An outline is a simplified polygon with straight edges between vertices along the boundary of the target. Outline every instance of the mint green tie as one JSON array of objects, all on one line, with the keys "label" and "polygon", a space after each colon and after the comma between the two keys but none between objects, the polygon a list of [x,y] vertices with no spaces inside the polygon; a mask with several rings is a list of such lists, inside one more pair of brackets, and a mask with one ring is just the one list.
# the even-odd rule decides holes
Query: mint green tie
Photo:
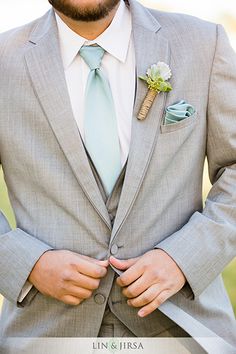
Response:
[{"label": "mint green tie", "polygon": [[85,145],[103,183],[107,194],[110,194],[119,175],[121,170],[121,163],[119,141],[115,108],[109,83],[104,74],[100,68],[101,63],[105,50],[99,46],[82,46],[79,53],[89,67],[90,71],[88,76],[85,94],[84,134],[85,140]]}]

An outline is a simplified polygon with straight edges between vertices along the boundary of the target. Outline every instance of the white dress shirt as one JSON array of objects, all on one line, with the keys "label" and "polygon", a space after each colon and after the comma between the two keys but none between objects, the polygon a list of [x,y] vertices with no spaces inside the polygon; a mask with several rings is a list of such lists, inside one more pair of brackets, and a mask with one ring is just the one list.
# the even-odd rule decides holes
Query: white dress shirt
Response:
[{"label": "white dress shirt", "polygon": [[[66,25],[59,16],[55,12],[58,30],[61,54],[72,110],[82,138],[84,141],[84,96],[87,79],[90,69],[78,53],[80,49],[83,45],[88,45],[97,44],[106,50],[101,65],[101,67],[109,81],[113,97],[115,107],[117,122],[121,156],[121,164],[124,165],[128,156],[131,134],[131,127],[135,90],[135,55],[132,30],[131,14],[124,1],[121,0],[119,6],[111,23],[106,30],[95,39],[91,41],[84,38],[77,34]],[[27,281],[24,286],[17,301],[21,302],[28,293],[32,287],[31,283]]]},{"label": "white dress shirt", "polygon": [[124,165],[128,155],[131,132],[131,126],[135,87],[135,59],[132,34],[132,30],[131,15],[123,0],[121,0],[120,4],[112,21],[108,28],[94,40],[87,40],[74,32],[62,21],[60,17],[56,14],[62,58],[68,90],[71,102],[72,110],[82,138],[84,141],[84,96],[87,79],[90,70],[88,66],[78,53],[79,49],[84,45],[91,45],[95,43],[102,47],[105,51],[101,66],[109,81],[113,97],[117,119],[118,131],[121,155],[121,164]]}]

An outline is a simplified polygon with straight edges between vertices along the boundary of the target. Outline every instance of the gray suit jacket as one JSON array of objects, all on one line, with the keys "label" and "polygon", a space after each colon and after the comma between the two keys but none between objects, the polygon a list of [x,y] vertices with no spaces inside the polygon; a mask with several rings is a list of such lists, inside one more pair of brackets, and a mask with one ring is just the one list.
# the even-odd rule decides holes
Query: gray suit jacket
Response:
[{"label": "gray suit jacket", "polygon": [[[235,345],[235,318],[220,275],[221,271],[235,257],[236,241],[236,58],[222,27],[189,16],[163,13],[144,7],[134,0],[130,0],[135,48],[137,76],[143,75],[151,64],[162,61],[170,65],[173,75],[171,79],[173,90],[168,94],[161,93],[155,101],[145,121],[138,121],[136,117],[147,90],[146,84],[138,78],[133,115],[131,143],[125,178],[113,227],[105,204],[93,175],[73,116],[65,81],[58,42],[56,22],[52,10],[35,22],[0,35],[0,158],[18,227],[12,231],[2,213],[0,219],[0,291],[6,298],[2,309],[1,328],[2,336],[57,337],[96,336],[100,326],[105,306],[103,299],[109,298],[111,308],[118,317],[139,336],[156,335],[169,326],[168,322],[160,324],[158,310],[149,316],[149,320],[137,319],[136,310],[128,306],[120,290],[113,281],[115,272],[111,268],[94,296],[75,308],[43,295],[33,287],[22,306],[16,303],[19,293],[37,259],[48,249],[67,249],[99,259],[107,258],[111,251],[120,259],[138,256],[155,247],[163,249],[173,258],[183,271],[188,282],[184,288],[159,308],[194,337],[213,335],[224,338],[223,345]],[[163,124],[165,107],[183,98],[196,108],[196,114],[180,122],[167,125]],[[213,185],[203,209],[202,196],[202,176],[204,160],[207,155],[210,178]]]}]

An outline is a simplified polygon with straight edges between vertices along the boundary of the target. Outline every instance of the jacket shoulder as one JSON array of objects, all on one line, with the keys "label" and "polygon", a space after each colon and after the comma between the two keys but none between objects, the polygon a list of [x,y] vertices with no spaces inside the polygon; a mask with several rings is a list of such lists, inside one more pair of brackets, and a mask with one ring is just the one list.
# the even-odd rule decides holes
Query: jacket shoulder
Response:
[{"label": "jacket shoulder", "polygon": [[16,52],[18,49],[24,47],[27,43],[29,39],[30,35],[42,20],[46,17],[48,13],[46,13],[46,14],[39,18],[34,20],[29,23],[19,27],[17,27],[7,31],[0,34],[0,58],[2,59],[7,54]]},{"label": "jacket shoulder", "polygon": [[200,40],[204,42],[214,39],[215,42],[217,28],[217,24],[201,19],[197,17],[185,14],[179,13],[164,12],[157,10],[148,8],[153,17],[159,22],[162,28],[163,32],[165,32],[170,36],[183,37],[181,38],[185,39],[189,38],[192,42],[192,40],[196,39]]},{"label": "jacket shoulder", "polygon": [[178,13],[164,12],[152,9],[149,10],[153,17],[157,20],[161,27],[161,33],[169,42],[172,53],[179,57],[184,61],[184,58],[188,58],[188,60],[196,61],[202,65],[208,65],[210,71],[210,68],[214,57],[218,39],[219,25],[190,15],[182,14]]}]

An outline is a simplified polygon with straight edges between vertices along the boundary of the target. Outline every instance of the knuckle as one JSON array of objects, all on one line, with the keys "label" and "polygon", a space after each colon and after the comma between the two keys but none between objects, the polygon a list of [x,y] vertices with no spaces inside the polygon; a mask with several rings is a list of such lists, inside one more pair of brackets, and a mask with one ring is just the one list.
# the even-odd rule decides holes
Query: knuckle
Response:
[{"label": "knuckle", "polygon": [[58,300],[66,304],[68,304],[68,300],[69,301],[66,296],[58,296],[57,299]]},{"label": "knuckle", "polygon": [[158,306],[158,304],[154,302],[152,304],[151,302],[148,306],[149,308],[149,312],[153,312],[155,309],[156,311],[156,309]]},{"label": "knuckle", "polygon": [[167,290],[175,289],[177,287],[176,280],[169,279],[168,282],[166,280],[166,287],[169,289]]},{"label": "knuckle", "polygon": [[92,296],[93,292],[90,290],[87,291],[87,296],[85,297],[90,298]]},{"label": "knuckle", "polygon": [[62,302],[67,303],[69,302],[67,302],[68,300],[68,299],[66,295],[61,294],[57,294],[57,296],[55,296],[56,299]]},{"label": "knuckle", "polygon": [[143,264],[143,269],[146,273],[147,269],[149,272],[149,263],[146,259]]},{"label": "knuckle", "polygon": [[158,277],[161,282],[167,282],[169,278],[168,276],[167,278],[166,272],[162,270],[159,271],[159,276]]},{"label": "knuckle", "polygon": [[81,302],[81,300],[79,299],[78,299],[71,301],[71,303],[70,304],[74,306],[76,306],[80,304]]},{"label": "knuckle", "polygon": [[157,299],[156,303],[157,305],[158,306],[162,304],[165,300],[165,296],[164,295],[160,295]]},{"label": "knuckle", "polygon": [[104,266],[101,271],[103,277],[104,276],[107,274],[107,270]]},{"label": "knuckle", "polygon": [[96,277],[101,278],[104,274],[104,270],[101,268],[96,268],[94,271]]},{"label": "knuckle", "polygon": [[58,300],[60,301],[64,301],[64,296],[65,298],[64,294],[60,293],[56,294],[55,293],[53,297]]},{"label": "knuckle", "polygon": [[124,286],[126,285],[126,279],[121,275],[119,278],[119,285]]},{"label": "knuckle", "polygon": [[56,290],[58,294],[59,292],[63,297],[63,295],[67,295],[68,293],[69,284],[66,280],[61,280],[58,284],[58,286],[57,291],[55,288],[55,292]]},{"label": "knuckle", "polygon": [[142,299],[144,303],[147,303],[151,301],[150,296],[151,295],[145,294],[144,294]]},{"label": "knuckle", "polygon": [[58,297],[63,295],[63,291],[64,293],[62,286],[63,288],[63,281],[58,281],[49,288],[51,289],[47,289],[46,293],[50,295],[51,297],[58,298]]},{"label": "knuckle", "polygon": [[152,264],[151,257],[145,257],[143,260],[143,268],[146,272],[146,270],[150,270],[151,267],[152,269]]},{"label": "knuckle", "polygon": [[67,287],[64,281],[63,280],[60,284],[60,291],[64,293],[67,291]]},{"label": "knuckle", "polygon": [[77,298],[71,298],[73,297],[67,298],[69,297],[64,297],[60,300],[62,301],[66,304],[68,304],[74,306],[79,305],[81,301],[81,299]]},{"label": "knuckle", "polygon": [[69,264],[69,267],[73,270],[77,270],[78,267],[78,263],[77,263],[73,261],[72,260]]},{"label": "knuckle", "polygon": [[160,297],[159,302],[161,304],[165,301],[165,297]]},{"label": "knuckle", "polygon": [[90,290],[85,289],[79,293],[79,296],[84,299],[86,299],[90,297],[91,297],[92,293],[92,291]]},{"label": "knuckle", "polygon": [[156,279],[160,280],[160,270],[155,267],[152,267],[149,271],[149,273],[152,278],[152,279]]},{"label": "knuckle", "polygon": [[123,292],[123,294],[127,296],[128,297],[132,298],[136,295],[135,294],[133,290],[124,289]]},{"label": "knuckle", "polygon": [[127,290],[128,289],[123,289],[122,292],[123,295],[127,297],[132,297],[130,296],[129,295],[129,294]]},{"label": "knuckle", "polygon": [[62,273],[60,278],[59,278],[57,283],[55,287],[54,285],[54,291],[63,292],[67,290],[68,283],[66,282],[66,278],[65,280],[63,275]]},{"label": "knuckle", "polygon": [[162,302],[159,298],[155,303],[155,307],[159,307],[162,303]]},{"label": "knuckle", "polygon": [[129,302],[130,305],[134,307],[135,307],[139,306],[137,305],[137,301],[134,300],[136,299],[130,299]]},{"label": "knuckle", "polygon": [[92,287],[93,289],[97,289],[99,287],[100,281],[101,280],[97,279],[93,281]]},{"label": "knuckle", "polygon": [[71,280],[72,278],[72,272],[69,270],[68,269],[64,269],[62,272],[61,276],[62,280],[67,281],[67,280]]}]

